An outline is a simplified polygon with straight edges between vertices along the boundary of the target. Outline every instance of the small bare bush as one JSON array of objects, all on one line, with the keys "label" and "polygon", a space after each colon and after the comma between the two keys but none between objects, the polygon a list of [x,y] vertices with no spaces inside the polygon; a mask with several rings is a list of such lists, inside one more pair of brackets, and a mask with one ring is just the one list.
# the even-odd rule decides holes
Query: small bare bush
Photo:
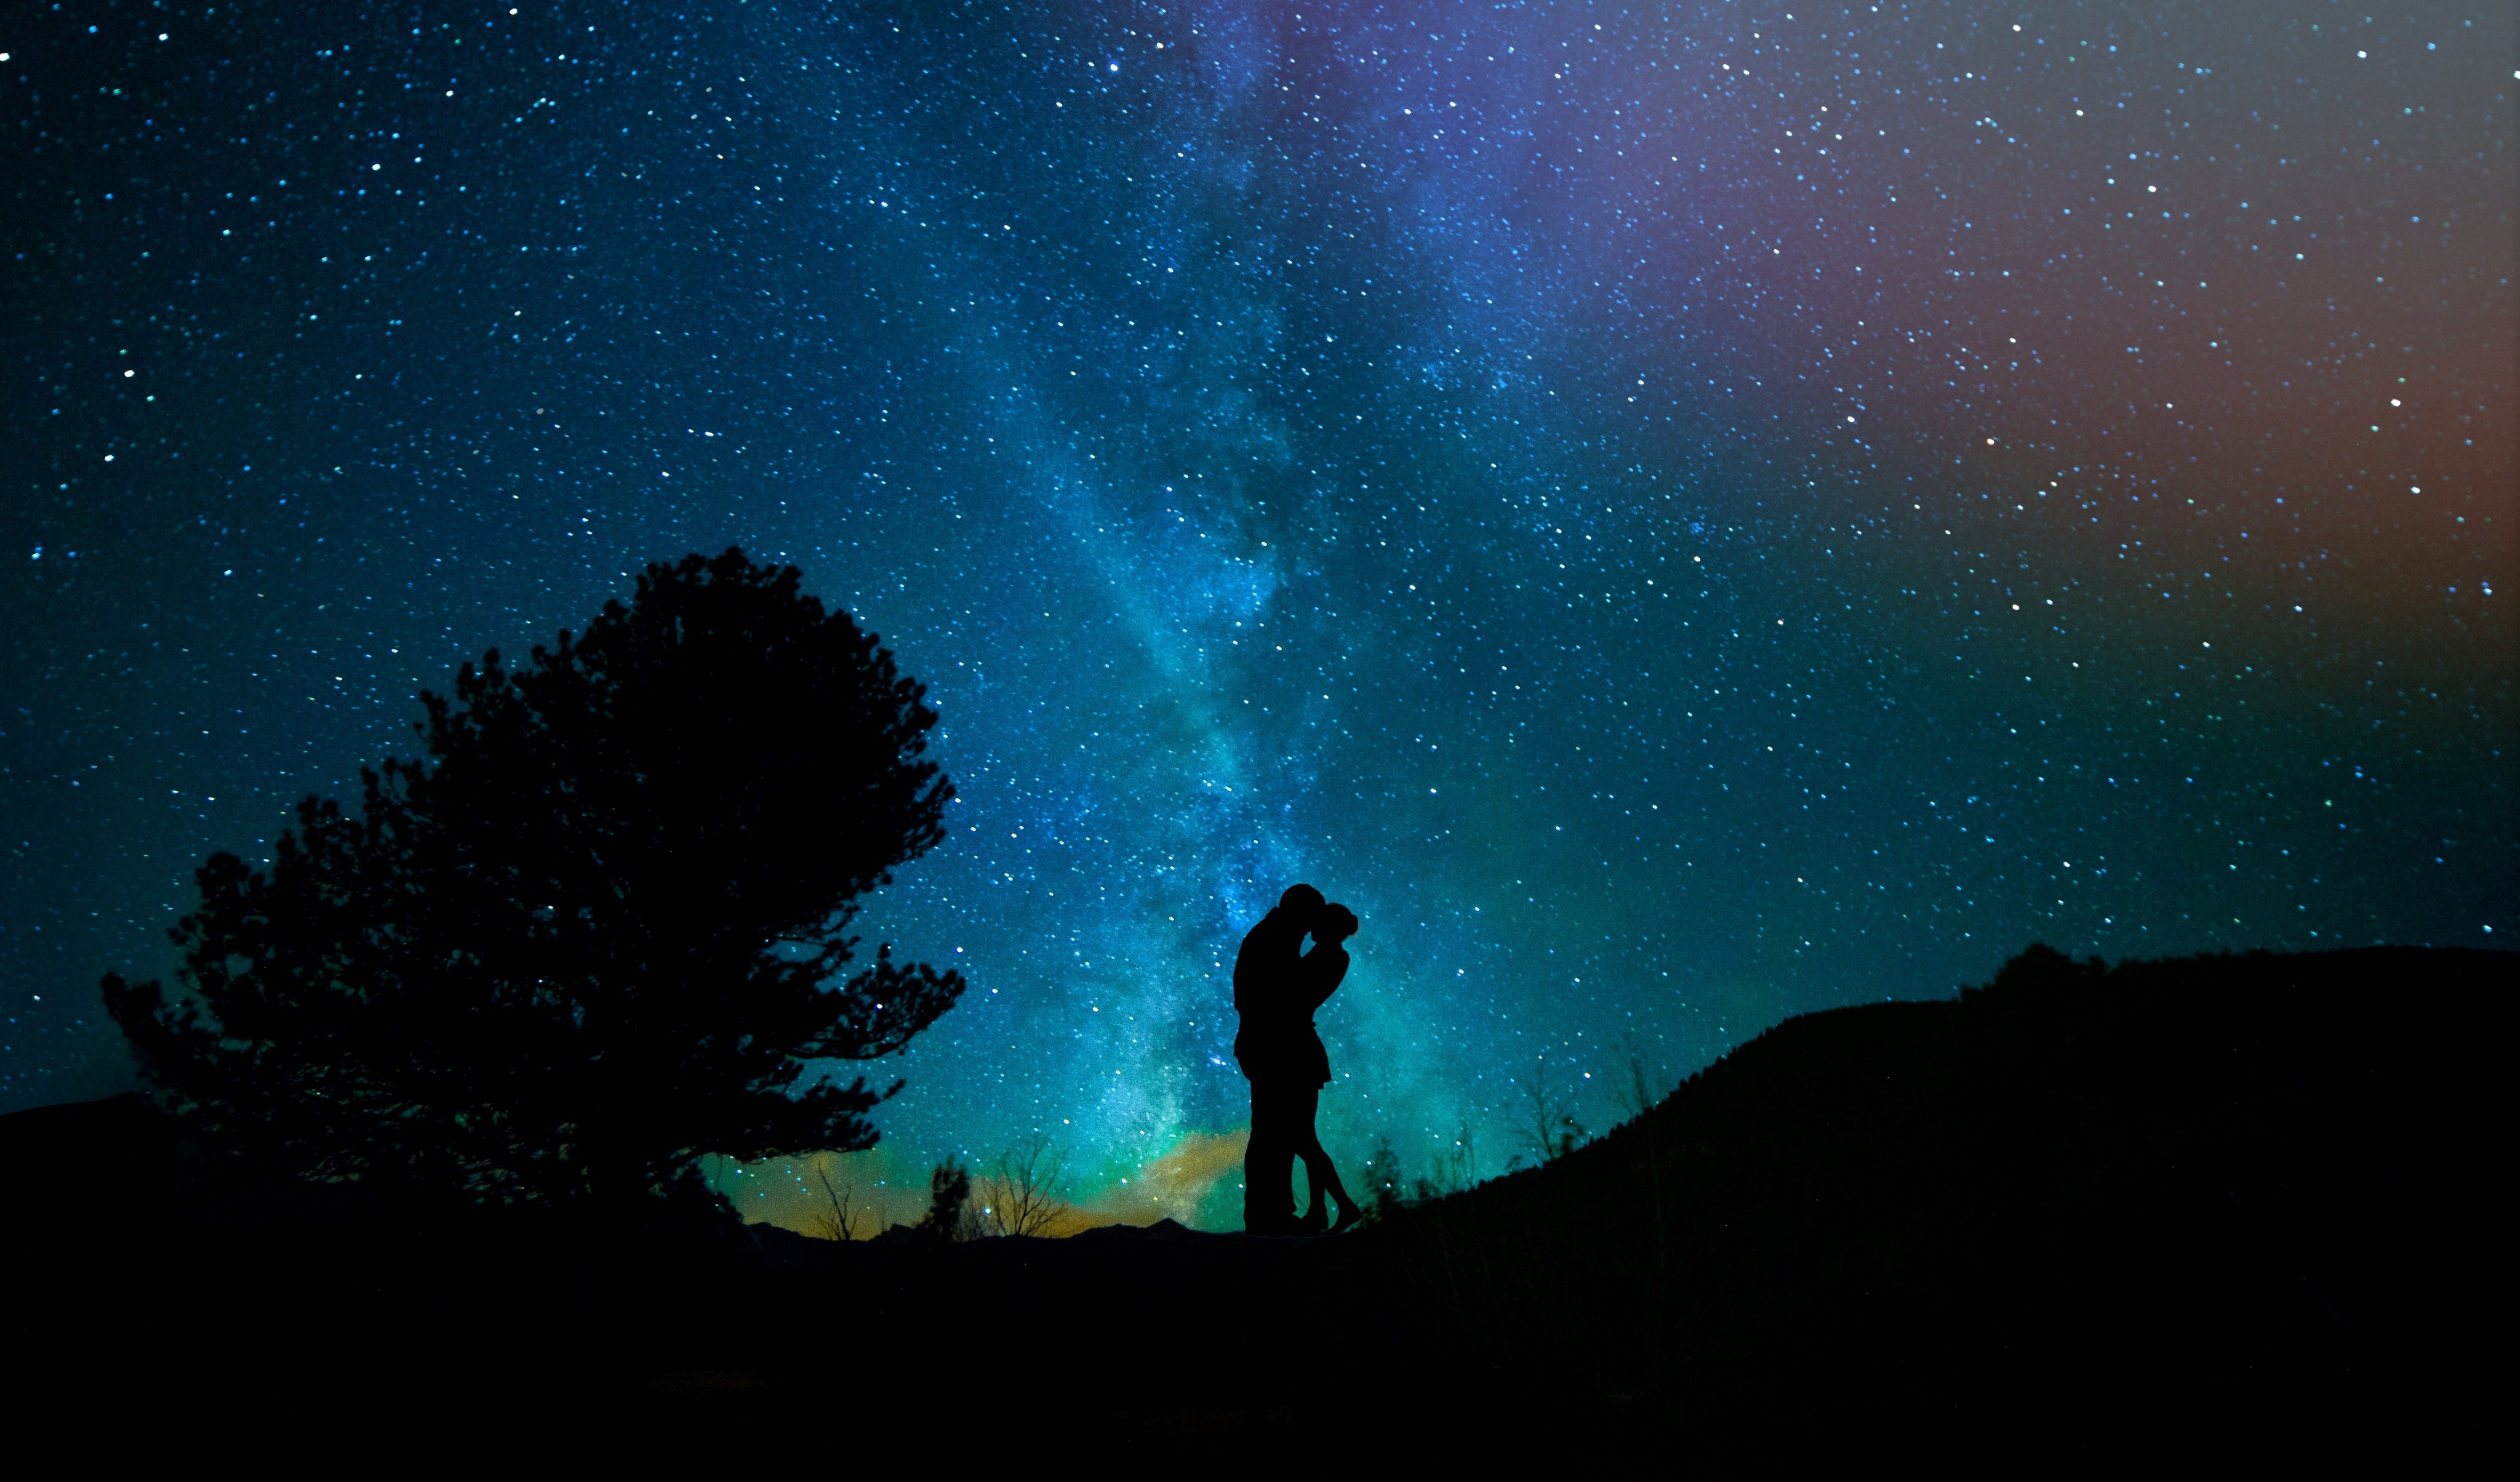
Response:
[{"label": "small bare bush", "polygon": [[1002,1235],[1044,1235],[1068,1208],[1058,1191],[1063,1170],[1062,1154],[1046,1137],[1036,1137],[1001,1153],[979,1179],[976,1193],[989,1224]]},{"label": "small bare bush", "polygon": [[1540,1056],[1528,1083],[1522,1134],[1536,1153],[1538,1162],[1545,1163],[1566,1155],[1585,1141],[1588,1131],[1573,1114],[1579,1095],[1571,1065],[1568,1070],[1569,1084],[1560,1090],[1545,1055]]},{"label": "small bare bush", "polygon": [[878,1219],[855,1178],[833,1153],[818,1154],[809,1166],[824,1198],[824,1206],[809,1218],[814,1234],[839,1242],[866,1238],[874,1234]]}]

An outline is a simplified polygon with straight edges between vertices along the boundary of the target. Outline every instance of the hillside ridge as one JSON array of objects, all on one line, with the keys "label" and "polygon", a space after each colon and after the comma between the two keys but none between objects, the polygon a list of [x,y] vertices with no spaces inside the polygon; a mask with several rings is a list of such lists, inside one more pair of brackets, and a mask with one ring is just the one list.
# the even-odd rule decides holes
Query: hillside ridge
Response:
[{"label": "hillside ridge", "polygon": [[[2211,957],[2094,966],[2035,948],[1957,998],[1852,1006],[1789,1018],[1698,1072],[1644,1115],[1552,1160],[1314,1242],[1161,1229],[957,1246],[835,1244],[763,1227],[607,1229],[397,1208],[239,1177],[133,1099],[0,1116],[0,1153],[76,1203],[65,1219],[21,1200],[7,1237],[21,1268],[50,1275],[5,1322],[20,1383],[62,1389],[116,1370],[115,1332],[155,1331],[170,1351],[228,1354],[190,1381],[209,1395],[239,1375],[340,1398],[343,1375],[313,1360],[346,1342],[374,1345],[396,1385],[482,1406],[563,1392],[590,1406],[808,1399],[837,1386],[910,1415],[945,1403],[926,1377],[962,1369],[968,1333],[1017,1331],[1059,1350],[1059,1365],[958,1378],[954,1404],[1176,1428],[1263,1428],[1289,1415],[1340,1427],[1387,1411],[1609,1436],[1770,1424],[1815,1438],[1942,1426],[2250,1424],[2376,1425],[2410,1403],[2455,1404],[2477,1381],[2446,1365],[2494,1266],[2486,1196],[2508,1098],[2496,1062],[2514,956],[2432,948]],[[84,1183],[60,1168],[70,1142],[90,1160]],[[869,1342],[888,1356],[874,1371],[854,1362]]]}]

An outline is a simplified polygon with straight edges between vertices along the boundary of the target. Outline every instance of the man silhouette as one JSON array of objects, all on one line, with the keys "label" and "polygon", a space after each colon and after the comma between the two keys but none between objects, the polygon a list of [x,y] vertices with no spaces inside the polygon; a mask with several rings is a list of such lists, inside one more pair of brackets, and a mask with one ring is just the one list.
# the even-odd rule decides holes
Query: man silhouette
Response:
[{"label": "man silhouette", "polygon": [[1327,906],[1325,898],[1314,886],[1298,883],[1284,891],[1279,904],[1244,936],[1234,968],[1234,998],[1240,1024],[1235,1044],[1237,1059],[1252,1088],[1252,1119],[1245,1163],[1245,1229],[1252,1234],[1295,1234],[1291,1172],[1308,1118],[1302,1080],[1306,1067],[1298,1029],[1307,1027],[1310,1005],[1296,1006],[1301,944]]}]

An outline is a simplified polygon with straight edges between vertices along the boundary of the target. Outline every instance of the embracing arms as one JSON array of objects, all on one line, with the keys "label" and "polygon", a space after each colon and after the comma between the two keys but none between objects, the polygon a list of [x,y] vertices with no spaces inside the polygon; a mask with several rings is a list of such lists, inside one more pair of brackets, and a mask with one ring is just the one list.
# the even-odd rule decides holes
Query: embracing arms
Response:
[{"label": "embracing arms", "polygon": [[1341,945],[1318,945],[1302,957],[1296,982],[1296,1004],[1308,1015],[1318,1010],[1338,988],[1350,964],[1350,956]]}]

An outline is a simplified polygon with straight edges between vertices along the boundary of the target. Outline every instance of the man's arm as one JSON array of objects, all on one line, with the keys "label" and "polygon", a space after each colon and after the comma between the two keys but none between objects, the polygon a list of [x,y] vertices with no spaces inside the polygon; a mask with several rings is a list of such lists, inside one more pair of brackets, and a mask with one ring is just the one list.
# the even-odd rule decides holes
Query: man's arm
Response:
[{"label": "man's arm", "polygon": [[1255,1006],[1257,980],[1265,970],[1257,961],[1267,954],[1278,912],[1274,909],[1247,932],[1238,949],[1233,971],[1233,992],[1235,1008],[1238,1014],[1248,1014]]}]

